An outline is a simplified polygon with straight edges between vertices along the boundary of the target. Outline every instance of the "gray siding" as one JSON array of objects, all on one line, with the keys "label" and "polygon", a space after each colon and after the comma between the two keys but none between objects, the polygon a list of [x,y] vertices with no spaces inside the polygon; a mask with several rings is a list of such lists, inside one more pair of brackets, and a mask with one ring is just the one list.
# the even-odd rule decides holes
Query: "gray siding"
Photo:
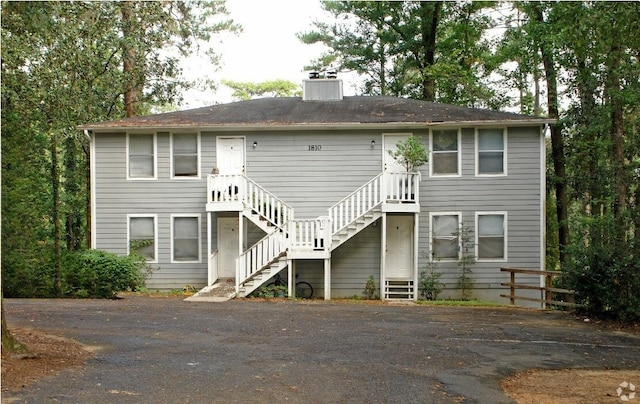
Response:
[{"label": "gray siding", "polygon": [[[207,278],[207,248],[206,177],[215,166],[216,136],[244,136],[246,140],[246,175],[294,207],[296,218],[311,218],[326,214],[328,208],[380,173],[382,166],[382,130],[357,132],[335,131],[234,133],[228,134],[205,132],[201,134],[201,179],[170,180],[169,133],[157,133],[157,181],[126,181],[126,137],[124,133],[95,135],[95,197],[96,247],[122,254],[126,253],[127,214],[158,214],[158,269],[148,283],[150,289],[178,288],[186,285],[203,286]],[[429,212],[461,212],[464,223],[475,226],[475,212],[503,211],[508,213],[508,262],[479,262],[472,267],[475,285],[480,289],[493,289],[490,300],[505,301],[494,297],[509,275],[500,272],[499,267],[540,268],[541,179],[540,166],[540,136],[538,128],[508,128],[508,175],[500,177],[475,177],[475,141],[473,128],[465,128],[462,133],[462,176],[453,178],[429,177],[427,165],[422,170],[419,252],[429,252]],[[380,226],[371,226],[334,252],[332,258],[332,293],[334,297],[361,295],[368,276],[372,274],[379,285],[380,259]],[[196,264],[170,264],[170,214],[200,213],[202,227],[201,263]],[[324,285],[322,261],[301,261],[297,265],[300,277],[314,286],[316,296],[320,296]],[[455,263],[441,262],[440,267],[447,292],[453,296],[460,269]],[[263,235],[250,224],[247,233],[248,241],[255,241]],[[413,131],[428,146],[428,131]],[[215,250],[216,223],[213,215],[212,245]],[[425,265],[424,259],[420,258],[419,269]],[[310,150],[310,146],[321,146],[320,150]],[[486,295],[479,289],[477,296]]]}]

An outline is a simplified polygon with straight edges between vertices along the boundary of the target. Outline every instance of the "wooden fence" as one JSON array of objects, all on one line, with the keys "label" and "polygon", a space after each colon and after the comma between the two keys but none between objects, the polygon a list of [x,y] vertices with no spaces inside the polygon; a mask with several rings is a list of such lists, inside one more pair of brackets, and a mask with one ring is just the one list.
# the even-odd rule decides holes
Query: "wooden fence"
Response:
[{"label": "wooden fence", "polygon": [[[547,271],[530,269],[510,268],[501,268],[501,272],[510,272],[510,283],[501,283],[501,286],[505,286],[510,288],[510,295],[501,294],[501,297],[505,297],[510,299],[510,304],[515,305],[517,300],[539,302],[543,304],[543,307],[551,306],[578,307],[581,305],[574,303],[575,290],[559,288],[553,286],[553,279],[561,277],[563,273],[559,271]],[[535,286],[516,283],[516,274],[520,274],[535,275],[544,277],[544,286]],[[541,298],[535,298],[516,295],[516,289],[529,290],[537,290],[541,292]],[[565,298],[561,300],[554,299],[554,295]]]}]

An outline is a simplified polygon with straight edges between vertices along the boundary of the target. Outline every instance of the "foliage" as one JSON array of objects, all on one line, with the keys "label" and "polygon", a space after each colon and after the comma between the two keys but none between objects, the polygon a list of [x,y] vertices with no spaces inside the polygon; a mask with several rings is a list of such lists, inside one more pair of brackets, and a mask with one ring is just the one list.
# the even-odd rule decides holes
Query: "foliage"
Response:
[{"label": "foliage", "polygon": [[370,275],[366,282],[365,287],[363,291],[363,295],[365,299],[369,300],[378,299],[379,297],[378,289],[374,278],[373,275]]},{"label": "foliage", "polygon": [[434,258],[431,254],[424,252],[422,254],[423,258],[427,259],[427,263],[420,273],[420,277],[418,283],[418,289],[420,290],[422,298],[428,300],[437,300],[438,295],[442,289],[442,285],[440,282],[441,273],[437,271],[439,260]]},{"label": "foliage", "polygon": [[[235,32],[240,28],[224,17],[227,13],[223,2],[2,2],[2,67],[1,82],[2,110],[2,286],[7,296],[51,296],[54,290],[61,293],[62,254],[88,247],[90,238],[89,142],[87,137],[76,129],[80,124],[124,117],[126,113],[125,94],[133,89],[139,92],[133,110],[137,113],[146,112],[153,106],[179,102],[182,91],[194,84],[182,77],[178,62],[214,34],[223,31]],[[215,55],[211,54],[213,67],[218,63]]]},{"label": "foliage", "polygon": [[388,150],[389,155],[393,158],[409,172],[414,172],[419,167],[428,162],[428,154],[420,138],[412,135],[405,140],[402,140],[397,143],[395,150]]},{"label": "foliage", "polygon": [[626,322],[640,322],[640,257],[630,252],[637,251],[639,240],[635,238],[624,238],[611,214],[583,219],[576,226],[579,233],[586,236],[572,241],[570,253],[571,259],[566,268],[568,287],[577,291],[577,301],[585,305],[587,310],[590,315]]},{"label": "foliage", "polygon": [[472,271],[472,266],[476,263],[474,246],[472,233],[474,231],[468,226],[461,222],[460,229],[453,234],[458,238],[460,245],[460,254],[457,263],[461,268],[461,274],[458,280],[458,287],[461,291],[461,296],[462,300],[469,300],[474,282],[471,277]]},{"label": "foliage", "polygon": [[98,250],[86,250],[66,254],[63,275],[63,288],[65,296],[86,298],[87,297],[109,298],[121,291],[131,290],[135,291],[139,288],[144,286],[145,279],[149,276],[150,270],[144,258],[136,255],[122,256],[109,252]]},{"label": "foliage", "polygon": [[290,81],[284,80],[274,80],[257,83],[247,82],[237,82],[229,80],[223,80],[222,83],[234,90],[232,96],[236,99],[242,101],[258,97],[284,97],[301,96],[301,90],[299,85]]},{"label": "foliage", "polygon": [[505,103],[489,85],[488,77],[492,67],[486,63],[491,53],[490,44],[484,35],[492,24],[490,14],[484,11],[493,4],[489,2],[417,2],[329,1],[321,3],[326,12],[334,17],[335,23],[315,22],[312,30],[298,34],[298,38],[306,44],[324,43],[330,51],[311,63],[311,68],[318,70],[334,64],[338,69],[357,72],[365,80],[361,92],[367,95],[407,96],[412,98],[471,106],[499,107]]}]

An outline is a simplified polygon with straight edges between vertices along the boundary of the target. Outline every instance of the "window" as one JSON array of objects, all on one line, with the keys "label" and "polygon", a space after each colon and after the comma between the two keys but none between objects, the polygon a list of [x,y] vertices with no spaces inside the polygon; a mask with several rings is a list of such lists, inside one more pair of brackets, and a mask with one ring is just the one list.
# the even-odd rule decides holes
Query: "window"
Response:
[{"label": "window", "polygon": [[459,256],[459,239],[458,235],[459,229],[460,217],[460,213],[445,213],[441,214],[431,214],[431,224],[432,256],[436,259],[450,259],[457,260]]},{"label": "window", "polygon": [[477,160],[476,171],[478,175],[502,175],[506,174],[506,146],[505,148],[506,141],[504,129],[478,129],[476,138],[477,156]]},{"label": "window", "polygon": [[129,215],[128,218],[129,233],[128,242],[129,254],[137,254],[143,257],[148,261],[152,262],[156,261],[156,243],[156,219],[155,215]]},{"label": "window", "polygon": [[155,179],[156,155],[155,134],[128,134],[128,170],[127,174],[129,179]]},{"label": "window", "polygon": [[476,217],[477,238],[476,242],[477,250],[477,256],[478,260],[506,260],[506,213],[478,213]]},{"label": "window", "polygon": [[459,145],[460,143],[458,130],[434,130],[432,133],[432,151],[431,174],[435,176],[444,175],[459,175],[460,160]]},{"label": "window", "polygon": [[199,170],[198,135],[195,133],[183,133],[176,134],[172,134],[172,177],[199,177]]},{"label": "window", "polygon": [[172,261],[177,262],[200,262],[200,220],[199,216],[172,216]]}]

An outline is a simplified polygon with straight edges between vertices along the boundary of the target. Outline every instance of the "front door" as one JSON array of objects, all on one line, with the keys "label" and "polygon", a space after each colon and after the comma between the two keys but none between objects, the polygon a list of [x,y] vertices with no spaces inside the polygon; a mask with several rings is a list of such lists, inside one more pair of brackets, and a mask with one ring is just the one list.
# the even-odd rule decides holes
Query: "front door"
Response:
[{"label": "front door", "polygon": [[408,279],[412,278],[412,260],[413,233],[414,217],[410,215],[387,215],[386,240],[386,251],[385,274],[387,278],[401,278]]},{"label": "front door", "polygon": [[388,152],[397,150],[397,142],[404,141],[409,138],[412,134],[384,134],[383,161],[384,166],[383,170],[394,173],[401,172],[406,172],[405,168],[396,161]]},{"label": "front door", "polygon": [[218,217],[217,221],[218,247],[218,260],[217,264],[218,274],[218,278],[235,278],[236,274],[235,265],[235,261],[238,256],[239,236],[238,225],[239,221],[237,217]]},{"label": "front door", "polygon": [[229,138],[217,137],[217,167],[221,175],[231,175],[244,174],[245,166],[245,161],[244,138],[240,137]]}]

